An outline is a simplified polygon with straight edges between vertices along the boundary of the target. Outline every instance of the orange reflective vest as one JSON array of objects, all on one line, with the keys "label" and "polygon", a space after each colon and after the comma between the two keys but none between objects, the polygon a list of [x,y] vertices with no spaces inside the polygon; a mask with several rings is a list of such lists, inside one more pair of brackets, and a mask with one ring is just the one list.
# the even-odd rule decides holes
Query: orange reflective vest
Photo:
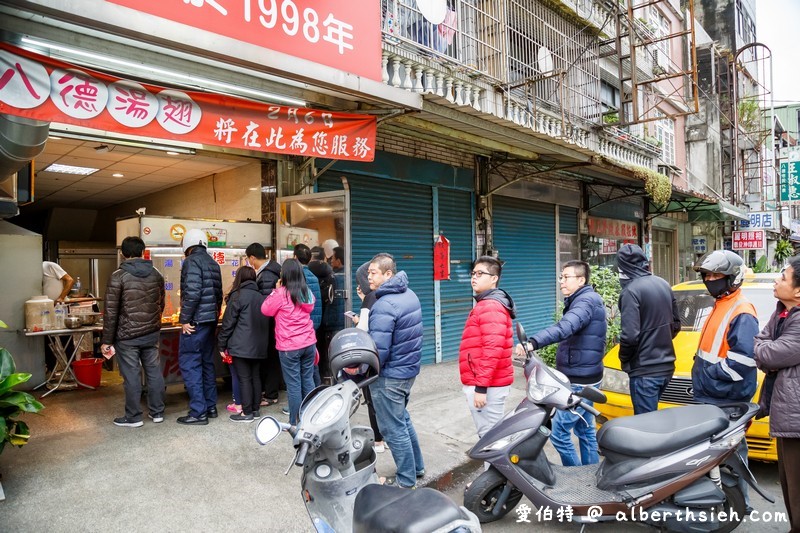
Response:
[{"label": "orange reflective vest", "polygon": [[745,313],[756,316],[755,308],[743,294],[740,289],[733,294],[716,300],[713,311],[704,324],[698,350],[696,356],[713,365],[719,363],[723,371],[729,375],[733,381],[740,381],[744,378],[738,373],[729,367],[726,360],[731,360],[749,367],[755,367],[755,361],[746,355],[731,351],[727,340],[730,323],[739,315]]}]

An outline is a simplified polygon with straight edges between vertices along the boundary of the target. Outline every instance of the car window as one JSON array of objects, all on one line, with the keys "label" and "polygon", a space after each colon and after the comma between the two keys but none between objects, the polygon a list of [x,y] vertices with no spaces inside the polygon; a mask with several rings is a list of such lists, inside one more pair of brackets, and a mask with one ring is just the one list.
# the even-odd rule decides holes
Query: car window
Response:
[{"label": "car window", "polygon": [[[681,320],[682,331],[700,331],[705,321],[713,308],[714,300],[705,290],[674,291]],[[743,287],[743,292],[755,307],[760,329],[765,326],[775,308],[776,302],[771,289]]]}]

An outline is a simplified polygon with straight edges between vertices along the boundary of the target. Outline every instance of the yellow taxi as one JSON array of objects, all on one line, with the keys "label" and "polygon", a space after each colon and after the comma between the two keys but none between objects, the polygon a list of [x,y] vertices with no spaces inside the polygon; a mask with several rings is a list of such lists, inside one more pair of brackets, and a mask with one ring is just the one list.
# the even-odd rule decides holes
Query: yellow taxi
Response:
[{"label": "yellow taxi", "polygon": [[[713,306],[714,300],[708,293],[701,280],[678,283],[673,288],[681,318],[682,329],[673,341],[676,354],[676,371],[659,403],[659,409],[695,403],[693,399],[691,372],[694,356],[697,350],[703,325]],[[607,403],[594,405],[608,419],[634,415],[629,392],[628,375],[622,371],[618,355],[619,346],[615,345],[604,357],[605,370],[601,387],[608,399]],[[775,309],[776,301],[773,295],[773,284],[778,274],[750,274],[746,276],[741,289],[755,307],[760,327],[763,328]],[[769,417],[753,421],[746,434],[750,458],[765,461],[777,461],[776,442],[769,435]],[[757,403],[764,374],[758,371],[758,387],[752,401]]]}]

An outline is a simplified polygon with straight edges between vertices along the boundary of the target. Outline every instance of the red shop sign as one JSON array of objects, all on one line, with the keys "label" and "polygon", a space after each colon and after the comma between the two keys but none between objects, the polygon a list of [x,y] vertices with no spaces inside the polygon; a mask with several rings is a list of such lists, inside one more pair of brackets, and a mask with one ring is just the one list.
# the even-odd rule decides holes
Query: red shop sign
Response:
[{"label": "red shop sign", "polygon": [[108,2],[234,39],[332,67],[377,81],[381,80],[380,2],[373,0],[358,1],[348,0],[218,0],[161,0],[157,2],[137,0],[107,0]]},{"label": "red shop sign", "polygon": [[765,249],[765,230],[749,230],[747,231],[732,231],[732,249],[736,250]]},{"label": "red shop sign", "polygon": [[121,79],[59,61],[0,42],[0,112],[50,122],[58,122],[101,130],[145,137],[276,153],[361,161],[374,161],[376,117],[285,106],[263,104],[237,98],[197,92],[172,90]]},{"label": "red shop sign", "polygon": [[624,240],[628,239],[635,240],[638,232],[638,227],[637,223],[617,220],[593,217],[588,217],[588,233],[593,236],[600,237],[610,238],[618,240]]},{"label": "red shop sign", "polygon": [[450,280],[450,241],[443,235],[439,235],[434,244],[434,280]]}]

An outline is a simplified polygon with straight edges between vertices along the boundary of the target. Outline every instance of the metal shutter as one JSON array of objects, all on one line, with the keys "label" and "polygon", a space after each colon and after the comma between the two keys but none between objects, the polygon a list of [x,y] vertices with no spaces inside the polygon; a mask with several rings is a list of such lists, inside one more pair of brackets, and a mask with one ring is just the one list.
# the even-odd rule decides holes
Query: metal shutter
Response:
[{"label": "metal shutter", "polygon": [[[370,260],[378,252],[388,252],[394,256],[398,269],[407,272],[410,287],[418,296],[422,307],[424,333],[422,364],[435,363],[435,334],[433,268],[433,211],[431,187],[420,185],[348,174],[347,178],[350,190],[353,295],[355,292],[355,270],[363,263]],[[318,183],[318,191],[342,190],[341,179],[336,175],[321,177]],[[357,312],[361,304],[356,296],[353,302],[353,310]]]},{"label": "metal shutter", "polygon": [[450,361],[458,358],[460,340],[466,319],[472,308],[472,291],[470,281],[470,267],[475,255],[473,233],[473,193],[438,188],[438,223],[440,232],[450,241],[450,280],[440,281],[442,361]]},{"label": "metal shutter", "polygon": [[558,285],[556,269],[556,239],[554,226],[555,216],[554,206],[521,199],[494,195],[492,199],[493,233],[495,246],[504,265],[500,287],[506,290],[514,299],[517,309],[517,319],[529,335],[553,323]]},{"label": "metal shutter", "polygon": [[578,209],[564,206],[559,206],[559,233],[565,234],[578,235]]}]

